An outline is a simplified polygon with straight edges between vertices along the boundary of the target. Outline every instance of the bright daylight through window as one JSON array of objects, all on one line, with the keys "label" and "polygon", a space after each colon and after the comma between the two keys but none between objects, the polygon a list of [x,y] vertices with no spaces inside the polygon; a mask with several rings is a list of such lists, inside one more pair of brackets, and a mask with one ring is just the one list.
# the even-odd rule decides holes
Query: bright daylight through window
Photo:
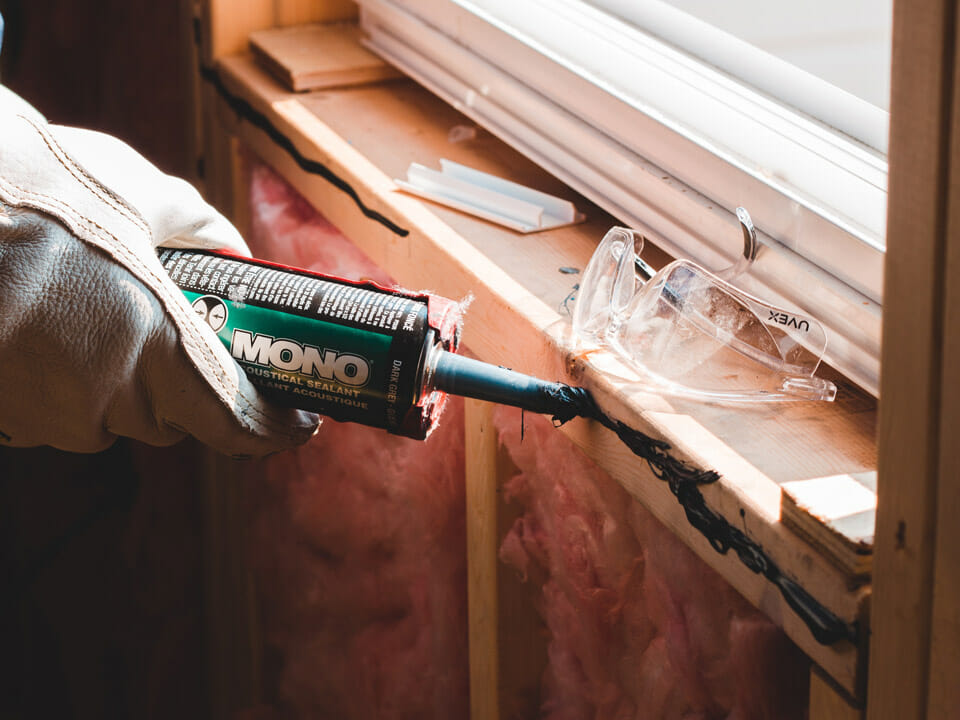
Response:
[{"label": "bright daylight through window", "polygon": [[737,0],[721,4],[702,0],[524,0],[360,0],[370,45],[407,73],[615,216],[670,252],[716,270],[731,265],[743,245],[734,210],[747,207],[760,234],[761,249],[752,269],[737,281],[743,289],[773,303],[796,307],[821,321],[827,333],[826,360],[873,393],[877,393],[887,172],[886,149],[892,8],[890,0],[821,0],[792,4]]}]

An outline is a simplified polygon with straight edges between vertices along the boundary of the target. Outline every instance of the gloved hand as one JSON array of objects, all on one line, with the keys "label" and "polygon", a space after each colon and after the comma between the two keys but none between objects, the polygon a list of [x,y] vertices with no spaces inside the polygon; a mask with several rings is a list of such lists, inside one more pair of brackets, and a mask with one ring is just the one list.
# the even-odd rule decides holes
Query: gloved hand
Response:
[{"label": "gloved hand", "polygon": [[225,248],[250,255],[238,232],[185,182],[165,175],[121,141],[101,133],[53,126],[0,87],[0,442],[13,446],[49,445],[70,451],[91,452],[108,447],[119,434],[157,445],[172,444],[188,433],[221,452],[236,456],[258,456],[302,443],[314,433],[319,419],[311,413],[279,408],[264,401],[210,329],[195,314],[159,264],[155,247]]}]

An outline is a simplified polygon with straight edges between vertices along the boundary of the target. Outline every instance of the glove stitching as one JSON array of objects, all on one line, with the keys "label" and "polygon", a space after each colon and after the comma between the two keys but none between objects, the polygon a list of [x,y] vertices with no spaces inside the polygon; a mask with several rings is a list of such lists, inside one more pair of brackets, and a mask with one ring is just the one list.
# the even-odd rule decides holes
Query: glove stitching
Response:
[{"label": "glove stitching", "polygon": [[[159,283],[159,287],[150,287],[164,302],[168,312],[174,316],[175,323],[186,344],[197,350],[207,375],[206,381],[233,399],[242,401],[239,414],[235,414],[239,423],[255,430],[247,420],[254,420],[281,437],[297,439],[303,434],[293,431],[288,424],[259,409],[238,383],[234,386],[227,385],[221,375],[222,365],[216,361],[207,343],[191,324],[186,312],[176,299],[172,299],[163,284],[170,279],[157,273],[130,250],[109,230],[59,199],[20,186],[0,176],[0,184],[16,189],[24,199],[33,199],[35,209],[71,218],[73,227],[83,225],[90,234],[98,237],[113,251],[119,254],[145,276]],[[127,265],[123,265],[129,269],[134,269]]]},{"label": "glove stitching", "polygon": [[138,211],[125,202],[90,174],[69,155],[49,132],[25,116],[20,116],[34,128],[60,163],[78,182],[89,190],[96,196],[129,220],[140,227],[152,240],[153,236],[152,230]]},{"label": "glove stitching", "polygon": [[[105,203],[142,230],[150,239],[150,245],[153,246],[153,232],[139,213],[118,198],[93,177],[71,157],[48,131],[24,116],[20,116],[34,128],[61,165],[84,187]],[[176,322],[178,329],[186,336],[184,341],[198,350],[208,375],[213,377],[215,387],[231,397],[241,397],[247,404],[251,403],[238,385],[227,384],[221,376],[222,366],[212,355],[206,342],[198,336],[189,321],[184,319],[185,314],[179,303],[164,303]],[[68,209],[87,223],[93,225],[107,235],[106,241],[111,243],[130,265],[137,267],[161,286],[151,288],[156,292],[162,289],[161,299],[171,300],[163,285],[164,279],[143,263],[138,255],[134,254],[108,230],[74,208],[58,203],[64,211]],[[250,409],[258,411],[256,407],[250,404]],[[47,200],[56,201],[47,196]]]},{"label": "glove stitching", "polygon": [[[19,186],[7,180],[6,183],[28,196],[45,200],[55,207],[59,207],[63,214],[82,220],[91,234],[98,235],[133,266],[159,285],[150,289],[159,295],[182,335],[185,344],[197,350],[207,373],[206,381],[229,397],[221,399],[226,401],[239,399],[243,402],[240,410],[247,411],[236,416],[239,422],[250,428],[250,420],[258,419],[267,429],[279,428],[277,434],[293,439],[300,436],[287,424],[260,409],[248,395],[244,393],[240,384],[227,385],[221,375],[223,367],[216,359],[207,343],[191,324],[178,299],[172,299],[165,285],[170,279],[158,274],[131,251],[110,231],[60,200]],[[110,192],[104,193],[105,188],[73,160],[47,131],[28,118],[19,116],[26,122],[31,125],[63,167],[83,186],[104,202],[141,229],[152,240],[153,236],[151,230],[141,215]],[[101,234],[91,229],[91,225],[99,229]]]}]

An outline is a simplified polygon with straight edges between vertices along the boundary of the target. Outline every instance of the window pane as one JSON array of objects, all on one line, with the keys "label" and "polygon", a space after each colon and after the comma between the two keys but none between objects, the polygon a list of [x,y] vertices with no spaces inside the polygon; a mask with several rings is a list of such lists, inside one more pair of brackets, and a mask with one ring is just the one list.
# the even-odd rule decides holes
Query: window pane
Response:
[{"label": "window pane", "polygon": [[798,3],[761,0],[729,0],[719,3],[712,0],[668,0],[669,4],[869,102],[885,110],[889,109],[892,15],[892,0],[808,0]]},{"label": "window pane", "polygon": [[590,0],[590,4],[650,33],[732,75],[775,98],[884,153],[887,139],[892,31],[892,0],[808,0],[799,3],[773,2],[766,0],[649,0],[641,4],[628,0]]}]

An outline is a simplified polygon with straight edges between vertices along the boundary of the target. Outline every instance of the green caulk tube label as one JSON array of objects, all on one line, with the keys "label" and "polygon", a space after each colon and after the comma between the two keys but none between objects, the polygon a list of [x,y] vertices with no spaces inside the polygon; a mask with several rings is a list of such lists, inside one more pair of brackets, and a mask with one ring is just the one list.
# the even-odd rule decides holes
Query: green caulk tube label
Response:
[{"label": "green caulk tube label", "polygon": [[208,323],[254,384],[273,401],[323,414],[336,420],[355,422],[403,433],[403,419],[418,400],[429,331],[426,303],[399,293],[328,279],[248,259],[205,252],[161,249],[159,255],[161,263],[201,317]]}]

